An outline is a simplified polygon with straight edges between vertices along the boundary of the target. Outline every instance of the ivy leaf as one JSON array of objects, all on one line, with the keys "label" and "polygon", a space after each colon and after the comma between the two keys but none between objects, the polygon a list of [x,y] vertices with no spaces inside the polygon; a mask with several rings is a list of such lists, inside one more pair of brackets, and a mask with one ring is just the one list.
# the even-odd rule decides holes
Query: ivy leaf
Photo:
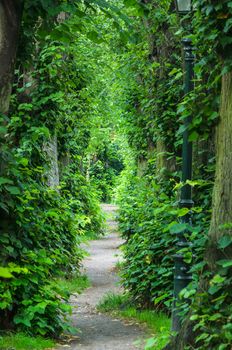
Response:
[{"label": "ivy leaf", "polygon": [[229,36],[225,36],[225,37],[221,39],[221,43],[224,49],[226,46],[232,45],[231,44],[232,42],[232,38]]},{"label": "ivy leaf", "polygon": [[154,299],[154,302],[156,306],[160,301],[162,301],[168,297],[169,297],[169,294],[167,293],[164,294]]},{"label": "ivy leaf", "polygon": [[7,184],[13,184],[13,181],[7,178],[1,177],[0,178],[0,185]]},{"label": "ivy leaf", "polygon": [[187,208],[182,208],[178,210],[178,216],[180,217],[184,216],[189,213],[190,210]]},{"label": "ivy leaf", "polygon": [[0,208],[2,208],[5,212],[9,214],[9,210],[7,205],[3,203],[0,202]]},{"label": "ivy leaf", "polygon": [[196,342],[198,342],[207,338],[208,338],[209,335],[206,333],[201,334],[199,337],[196,338]]},{"label": "ivy leaf", "polygon": [[229,31],[232,25],[232,18],[229,18],[226,22],[225,24],[224,31],[226,33]]},{"label": "ivy leaf", "polygon": [[224,259],[225,260],[221,260],[216,263],[224,268],[231,267],[232,265],[232,260],[228,260]]},{"label": "ivy leaf", "polygon": [[210,286],[208,290],[209,294],[213,295],[218,292],[221,288],[221,286],[215,285],[211,286]]},{"label": "ivy leaf", "polygon": [[12,278],[13,276],[10,272],[8,268],[4,267],[0,267],[0,277],[3,278]]},{"label": "ivy leaf", "polygon": [[19,195],[21,193],[19,188],[15,186],[7,186],[6,188],[8,192],[9,192],[13,195]]},{"label": "ivy leaf", "polygon": [[191,321],[194,321],[198,319],[199,317],[196,313],[194,316],[193,314],[190,318]]},{"label": "ivy leaf", "polygon": [[224,282],[225,278],[226,277],[223,277],[218,274],[216,274],[210,282],[211,285],[215,284],[219,284]]},{"label": "ivy leaf", "polygon": [[222,76],[229,72],[230,68],[230,67],[231,66],[227,65],[223,67],[221,74]]},{"label": "ivy leaf", "polygon": [[27,166],[29,162],[27,158],[21,158],[20,160],[19,158],[19,162],[18,160],[19,164],[20,164],[24,166],[25,168]]},{"label": "ivy leaf", "polygon": [[94,42],[96,43],[100,43],[104,41],[99,37],[99,34],[95,31],[91,31],[87,33],[87,35],[88,39],[89,39]]},{"label": "ivy leaf", "polygon": [[187,226],[187,224],[179,223],[177,223],[170,227],[170,232],[171,234],[175,234],[180,233],[186,230]]},{"label": "ivy leaf", "polygon": [[0,134],[3,134],[3,136],[6,132],[7,134],[7,128],[3,126],[0,126]]},{"label": "ivy leaf", "polygon": [[195,131],[194,131],[190,134],[189,139],[189,141],[196,141],[198,138],[199,134]]},{"label": "ivy leaf", "polygon": [[59,219],[59,214],[54,210],[50,210],[47,212],[47,216],[49,217],[53,217],[54,218]]},{"label": "ivy leaf", "polygon": [[211,321],[215,321],[221,318],[222,318],[222,314],[218,313],[215,314],[209,317],[210,322]]},{"label": "ivy leaf", "polygon": [[135,0],[124,0],[123,2],[126,7],[134,6],[135,5],[136,6],[137,5],[137,1]]},{"label": "ivy leaf", "polygon": [[31,327],[31,322],[30,322],[33,317],[33,315],[27,316],[27,314],[25,318],[25,315],[16,315],[14,318],[14,323],[17,324],[21,324],[19,323],[23,324],[28,327]]},{"label": "ivy leaf", "polygon": [[[180,134],[183,134],[187,129],[186,125],[182,124],[179,128],[177,132],[178,136]],[[180,110],[179,111],[180,113]]]},{"label": "ivy leaf", "polygon": [[224,249],[228,247],[232,242],[232,238],[228,235],[224,235],[226,236],[221,237],[218,242],[218,246],[220,249]]}]

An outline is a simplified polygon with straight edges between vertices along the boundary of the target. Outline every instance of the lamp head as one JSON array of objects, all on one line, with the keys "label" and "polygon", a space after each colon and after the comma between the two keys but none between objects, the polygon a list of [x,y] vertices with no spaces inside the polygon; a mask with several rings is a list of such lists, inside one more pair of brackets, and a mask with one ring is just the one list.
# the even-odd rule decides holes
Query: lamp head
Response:
[{"label": "lamp head", "polygon": [[177,0],[175,1],[176,3],[176,8],[177,10],[180,15],[184,15],[190,13],[192,10],[192,0]]}]

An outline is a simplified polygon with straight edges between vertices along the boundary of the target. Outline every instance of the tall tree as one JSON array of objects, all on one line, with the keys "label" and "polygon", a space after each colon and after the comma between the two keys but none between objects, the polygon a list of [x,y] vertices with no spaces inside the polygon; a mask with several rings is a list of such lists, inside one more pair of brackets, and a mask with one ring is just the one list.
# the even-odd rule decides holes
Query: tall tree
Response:
[{"label": "tall tree", "polygon": [[4,114],[8,112],[11,92],[12,86],[12,81],[17,48],[23,7],[23,1],[19,0],[1,0],[0,5],[0,112]]}]

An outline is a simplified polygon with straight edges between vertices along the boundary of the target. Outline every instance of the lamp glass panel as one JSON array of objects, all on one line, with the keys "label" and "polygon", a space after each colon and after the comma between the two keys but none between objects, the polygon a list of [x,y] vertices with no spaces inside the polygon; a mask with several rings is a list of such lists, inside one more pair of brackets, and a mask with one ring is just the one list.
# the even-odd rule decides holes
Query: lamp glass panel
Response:
[{"label": "lamp glass panel", "polygon": [[177,7],[178,12],[185,12],[183,13],[189,12],[191,11],[192,3],[192,1],[190,0],[177,0],[176,3],[177,1],[177,5],[178,9]]}]

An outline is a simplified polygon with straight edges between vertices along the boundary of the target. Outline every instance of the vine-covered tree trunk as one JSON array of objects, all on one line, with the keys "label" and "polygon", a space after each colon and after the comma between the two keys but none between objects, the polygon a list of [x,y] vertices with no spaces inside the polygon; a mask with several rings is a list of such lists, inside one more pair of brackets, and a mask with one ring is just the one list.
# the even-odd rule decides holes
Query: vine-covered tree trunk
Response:
[{"label": "vine-covered tree trunk", "polygon": [[[23,6],[23,1],[9,0],[1,0],[0,3],[0,116],[7,115],[9,109],[10,99],[12,88],[12,84],[16,54],[18,43],[20,28]],[[12,213],[7,213],[1,206],[0,211],[1,222],[0,223],[0,236],[4,232],[9,232],[14,231],[14,220],[11,216]],[[6,327],[10,328],[11,322],[11,312],[6,313],[2,313],[1,322],[3,328]],[[7,167],[7,163],[3,157],[2,149],[0,149],[0,176],[4,173]],[[1,123],[5,125],[5,119],[1,117]],[[1,264],[5,262],[2,260]]]},{"label": "vine-covered tree trunk", "polygon": [[[221,119],[216,132],[216,148],[217,152],[216,167],[216,176],[213,194],[213,209],[211,222],[209,235],[212,243],[219,241],[217,240],[225,233],[218,227],[226,223],[232,222],[232,72],[229,72],[222,77],[221,105],[220,114]],[[226,232],[232,235],[232,228]]]},{"label": "vine-covered tree trunk", "polygon": [[48,186],[53,188],[59,186],[59,175],[58,158],[57,139],[57,135],[53,135],[49,139],[44,146],[44,150],[47,156],[49,164],[49,168],[46,174],[47,178],[47,182]]},{"label": "vine-covered tree trunk", "polygon": [[23,5],[23,1],[17,0],[1,0],[0,5],[0,112],[4,114],[8,113],[11,92],[12,86],[12,79],[13,73],[19,34]]},{"label": "vine-covered tree trunk", "polygon": [[166,171],[169,173],[174,172],[176,169],[176,163],[174,158],[172,158],[168,157],[168,153],[167,146],[163,140],[162,139],[158,139],[156,143],[156,147],[157,159],[156,163],[157,169],[162,177],[162,171]]},{"label": "vine-covered tree trunk", "polygon": [[[173,33],[173,29],[169,24],[159,23],[157,30],[159,32],[159,36],[154,35],[152,26],[150,26],[149,22],[145,21],[146,22],[146,26],[149,30],[149,35],[148,40],[150,49],[150,53],[149,57],[152,64],[157,63],[159,67],[155,74],[156,75],[155,80],[157,80],[155,88],[158,101],[159,99],[159,93],[157,93],[162,85],[163,81],[168,80],[167,73],[167,69],[166,65],[174,49],[175,42]],[[155,132],[157,132],[155,136],[156,140],[154,147],[154,151],[157,157],[156,164],[156,169],[157,175],[164,179],[166,173],[170,173],[176,170],[176,163],[174,158],[170,160],[170,144],[169,140],[164,138],[160,129],[156,128]],[[174,3],[170,2],[168,11],[173,14],[173,7]],[[157,8],[157,1],[149,1],[153,4],[154,8]],[[160,108],[157,104],[156,108],[161,114]]]},{"label": "vine-covered tree trunk", "polygon": [[137,176],[139,177],[143,177],[146,172],[147,168],[147,159],[141,157],[138,159],[137,166]]},{"label": "vine-covered tree trunk", "polygon": [[[59,156],[59,176],[60,180],[62,180],[65,170],[68,168],[71,162],[71,158],[69,153],[67,151],[66,154],[61,154],[63,155]],[[59,154],[59,149],[58,151],[58,156]]]},{"label": "vine-covered tree trunk", "polygon": [[[232,259],[232,249],[228,248],[223,251],[218,248],[218,241],[224,234],[232,236],[232,228],[228,225],[225,230],[222,226],[232,222],[232,72],[229,72],[222,77],[221,103],[220,108],[220,120],[216,132],[216,173],[213,193],[211,222],[209,232],[209,242],[205,254],[205,261],[207,264],[209,270],[215,274],[217,273],[217,261],[226,257],[226,259]],[[188,319],[184,323],[179,335],[173,339],[165,348],[165,350],[184,350],[187,345],[194,345],[194,336],[192,328],[193,328]],[[199,282],[199,286],[207,286],[209,282],[206,277],[203,276]]]}]

